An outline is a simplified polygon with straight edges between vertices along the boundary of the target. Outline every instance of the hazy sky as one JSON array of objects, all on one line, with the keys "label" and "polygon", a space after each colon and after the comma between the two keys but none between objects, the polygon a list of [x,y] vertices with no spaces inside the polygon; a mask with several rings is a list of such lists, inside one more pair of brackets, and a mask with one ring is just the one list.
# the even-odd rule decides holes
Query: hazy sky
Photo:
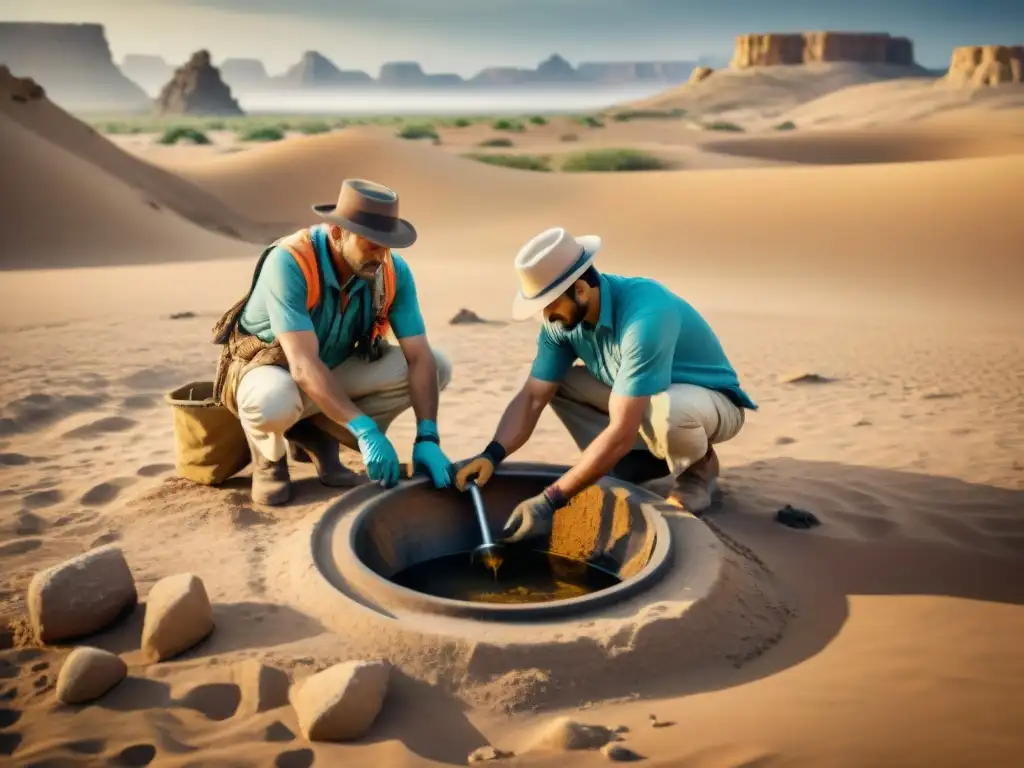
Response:
[{"label": "hazy sky", "polygon": [[177,64],[198,48],[209,48],[216,63],[229,56],[260,57],[273,75],[295,62],[305,49],[319,50],[343,68],[363,69],[375,74],[384,61],[417,60],[430,72],[457,72],[467,76],[488,65],[533,66],[556,50],[571,61],[691,59],[706,53],[728,56],[737,33],[826,29],[887,32],[913,38],[918,62],[935,68],[947,65],[952,48],[958,45],[1020,43],[1024,35],[1024,0],[48,0],[0,0],[0,20],[83,22],[103,23],[116,60],[128,53],[156,53]]}]

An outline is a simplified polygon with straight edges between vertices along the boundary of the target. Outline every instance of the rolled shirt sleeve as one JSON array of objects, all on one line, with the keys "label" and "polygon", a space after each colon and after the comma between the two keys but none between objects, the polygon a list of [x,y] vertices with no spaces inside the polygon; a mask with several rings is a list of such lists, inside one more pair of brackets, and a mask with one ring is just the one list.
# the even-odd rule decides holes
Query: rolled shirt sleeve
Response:
[{"label": "rolled shirt sleeve", "polygon": [[301,269],[292,254],[284,248],[275,248],[267,257],[260,276],[260,281],[264,290],[263,296],[271,330],[275,338],[283,333],[314,330],[313,322],[306,308],[307,294],[306,281]]},{"label": "rolled shirt sleeve", "polygon": [[541,330],[538,338],[536,355],[531,368],[530,376],[539,380],[553,383],[561,381],[575,362],[577,354],[570,344],[565,339],[556,339],[546,325]]},{"label": "rolled shirt sleeve", "polygon": [[663,312],[648,312],[630,319],[622,332],[620,339],[621,360],[612,388],[614,394],[633,397],[651,396],[666,391],[672,382],[672,371],[674,354],[679,332],[679,325]]},{"label": "rolled shirt sleeve", "polygon": [[396,285],[396,293],[387,318],[397,339],[425,334],[425,325],[421,312],[414,278],[411,270],[401,257],[393,253],[392,258],[395,269]]}]

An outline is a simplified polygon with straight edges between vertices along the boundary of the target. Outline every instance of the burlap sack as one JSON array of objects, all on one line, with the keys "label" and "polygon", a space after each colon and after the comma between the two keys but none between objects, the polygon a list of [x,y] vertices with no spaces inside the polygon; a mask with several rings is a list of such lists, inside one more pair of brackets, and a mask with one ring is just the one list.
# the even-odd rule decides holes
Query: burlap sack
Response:
[{"label": "burlap sack", "polygon": [[217,404],[213,397],[213,382],[201,381],[187,384],[167,394],[166,401],[172,407],[175,443],[176,468],[179,475],[200,484],[215,485],[222,483],[246,467],[251,459],[250,450],[241,423],[225,406]]}]

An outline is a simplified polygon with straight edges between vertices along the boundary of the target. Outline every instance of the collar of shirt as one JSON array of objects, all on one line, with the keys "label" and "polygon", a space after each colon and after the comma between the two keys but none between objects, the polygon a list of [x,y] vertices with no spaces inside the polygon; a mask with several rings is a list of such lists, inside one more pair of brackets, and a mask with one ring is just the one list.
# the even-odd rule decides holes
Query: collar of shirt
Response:
[{"label": "collar of shirt", "polygon": [[604,275],[599,275],[599,281],[601,308],[597,328],[604,328],[608,330],[613,330],[613,319],[614,315],[613,306],[613,298],[611,285]]}]

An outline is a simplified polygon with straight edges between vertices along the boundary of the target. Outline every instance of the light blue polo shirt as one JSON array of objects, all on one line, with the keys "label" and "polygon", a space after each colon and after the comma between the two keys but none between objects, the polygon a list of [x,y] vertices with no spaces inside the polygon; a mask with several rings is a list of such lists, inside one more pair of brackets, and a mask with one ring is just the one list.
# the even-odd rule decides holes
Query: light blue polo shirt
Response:
[{"label": "light blue polo shirt", "polygon": [[589,328],[582,322],[568,333],[556,323],[546,323],[539,334],[537,354],[530,375],[547,382],[560,382],[578,357],[595,378],[609,386],[615,394],[637,397],[659,394],[675,383],[686,383],[725,393],[739,406],[753,410],[758,408],[739,385],[738,378],[712,328],[690,304],[657,282],[646,278],[602,274],[600,278],[601,311],[597,325]]},{"label": "light blue polo shirt", "polygon": [[[356,342],[372,318],[372,305],[370,283],[360,279],[353,280],[348,290],[349,298],[345,311],[341,310],[342,289],[327,246],[326,227],[319,225],[311,229],[312,240],[322,268],[324,282],[322,301],[309,313],[306,308],[307,288],[305,278],[293,255],[283,247],[276,247],[267,256],[254,289],[240,319],[241,328],[270,344],[280,333],[313,330],[319,343],[319,357],[328,368],[335,368],[352,354]],[[405,260],[392,251],[396,277],[396,295],[389,313],[389,320],[395,336],[400,339],[425,333],[425,325],[420,311],[414,278]]]}]

